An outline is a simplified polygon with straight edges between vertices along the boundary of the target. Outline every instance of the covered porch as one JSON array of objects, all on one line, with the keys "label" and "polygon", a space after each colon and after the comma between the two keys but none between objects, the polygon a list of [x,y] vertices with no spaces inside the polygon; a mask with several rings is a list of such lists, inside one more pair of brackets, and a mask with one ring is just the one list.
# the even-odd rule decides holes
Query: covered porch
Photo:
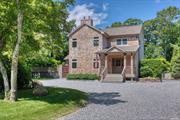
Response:
[{"label": "covered porch", "polygon": [[117,74],[121,75],[121,78],[123,81],[127,79],[128,78],[132,79],[130,80],[136,79],[137,75],[138,68],[137,57],[136,52],[138,48],[134,49],[136,50],[128,51],[124,49],[120,48],[114,46],[106,50],[98,52],[97,54],[99,55],[100,61],[99,75],[101,76],[101,80],[104,80],[108,74]]}]

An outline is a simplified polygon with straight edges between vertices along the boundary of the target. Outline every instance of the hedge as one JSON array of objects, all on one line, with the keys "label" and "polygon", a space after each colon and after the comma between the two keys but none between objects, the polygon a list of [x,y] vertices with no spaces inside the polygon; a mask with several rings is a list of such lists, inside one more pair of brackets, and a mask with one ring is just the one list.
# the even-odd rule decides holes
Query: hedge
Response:
[{"label": "hedge", "polygon": [[81,73],[79,74],[68,74],[67,77],[68,80],[98,80],[99,78],[100,77],[96,74],[95,74]]},{"label": "hedge", "polygon": [[145,59],[141,61],[140,66],[141,66],[140,69],[140,77],[153,77],[157,78],[155,77],[161,78],[162,73],[166,71],[169,71],[170,69],[170,63],[163,58],[157,58],[155,59]]},{"label": "hedge", "polygon": [[180,78],[180,57],[179,55],[172,66],[172,76],[176,79]]}]

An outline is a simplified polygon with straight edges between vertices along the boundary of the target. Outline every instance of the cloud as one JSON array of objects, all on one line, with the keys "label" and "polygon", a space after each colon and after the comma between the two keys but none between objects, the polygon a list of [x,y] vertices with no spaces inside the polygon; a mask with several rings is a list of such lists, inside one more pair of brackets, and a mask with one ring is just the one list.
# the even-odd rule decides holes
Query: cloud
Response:
[{"label": "cloud", "polygon": [[89,16],[93,19],[94,25],[97,25],[102,23],[104,19],[108,18],[107,17],[107,13],[103,12],[105,11],[97,12],[96,13],[95,7],[96,9],[96,5],[92,3],[88,4],[84,4],[75,6],[74,9],[73,9],[69,11],[69,15],[68,19],[69,21],[72,20],[76,20],[76,26],[80,25],[81,18],[82,20],[84,16]]},{"label": "cloud", "polygon": [[108,8],[109,4],[107,3],[103,3],[102,7],[103,11],[106,11]]}]

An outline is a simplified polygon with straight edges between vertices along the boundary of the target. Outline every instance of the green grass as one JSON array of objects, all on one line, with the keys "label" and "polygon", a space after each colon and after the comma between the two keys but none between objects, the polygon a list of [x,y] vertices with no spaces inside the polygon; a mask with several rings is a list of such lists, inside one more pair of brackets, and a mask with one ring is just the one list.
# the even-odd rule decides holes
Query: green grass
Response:
[{"label": "green grass", "polygon": [[47,88],[49,93],[47,96],[40,97],[36,97],[32,95],[32,91],[31,89],[23,90],[18,92],[18,98],[19,98],[17,102],[13,103],[2,100],[2,95],[0,98],[0,120],[50,120],[63,116],[72,112],[85,105],[87,98],[87,97],[86,93],[77,90],[61,88]]}]

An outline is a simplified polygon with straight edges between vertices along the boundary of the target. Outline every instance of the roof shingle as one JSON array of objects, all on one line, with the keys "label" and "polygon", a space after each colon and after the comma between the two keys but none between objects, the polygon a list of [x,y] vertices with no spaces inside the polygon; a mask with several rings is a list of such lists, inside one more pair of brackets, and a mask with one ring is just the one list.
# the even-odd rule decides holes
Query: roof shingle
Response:
[{"label": "roof shingle", "polygon": [[142,27],[142,25],[136,25],[134,26],[124,26],[111,28],[107,28],[103,30],[103,31],[109,35],[110,36],[126,35],[139,34],[140,34]]}]

